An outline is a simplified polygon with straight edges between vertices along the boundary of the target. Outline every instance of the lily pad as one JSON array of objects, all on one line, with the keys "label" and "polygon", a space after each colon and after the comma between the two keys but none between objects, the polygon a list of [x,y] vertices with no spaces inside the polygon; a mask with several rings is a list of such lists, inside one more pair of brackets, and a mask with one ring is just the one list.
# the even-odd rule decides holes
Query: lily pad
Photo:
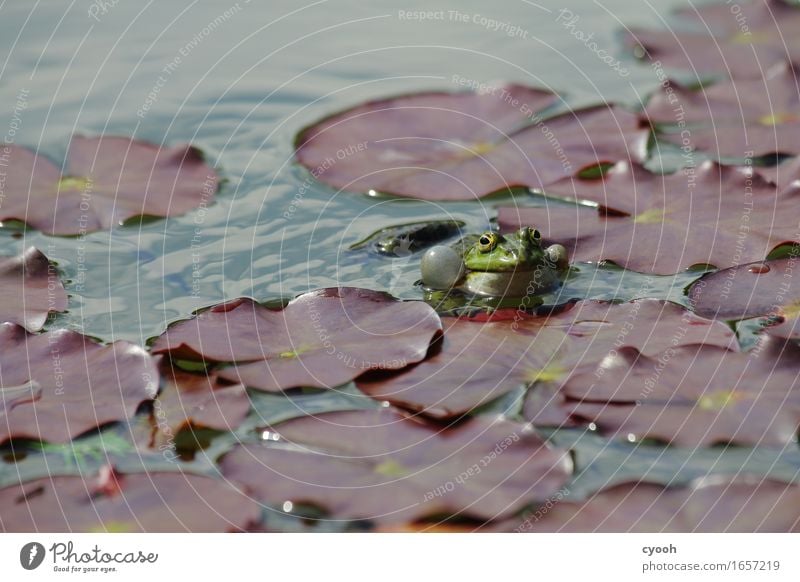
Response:
[{"label": "lily pad", "polygon": [[460,234],[465,224],[462,220],[440,219],[394,225],[380,229],[362,240],[350,245],[349,250],[358,250],[366,248],[379,255],[390,257],[406,257]]},{"label": "lily pad", "polygon": [[278,441],[271,440],[259,445],[239,446],[221,460],[224,476],[248,487],[261,502],[289,511],[292,504],[312,504],[325,510],[331,519],[367,520],[380,524],[394,524],[443,513],[464,515],[486,520],[510,516],[529,503],[543,500],[565,483],[571,471],[571,462],[566,451],[551,448],[527,426],[496,418],[479,417],[446,429],[418,422],[386,408],[372,411],[340,412],[288,421],[276,428]]},{"label": "lily pad", "polygon": [[158,398],[154,401],[153,420],[156,430],[155,445],[171,441],[180,430],[187,427],[198,428],[208,428],[225,431],[235,430],[245,419],[250,409],[250,401],[245,387],[240,384],[221,383],[215,374],[195,373],[186,372],[175,367],[166,359],[159,364],[163,386]]},{"label": "lily pad", "polygon": [[0,448],[0,488],[46,477],[61,476],[89,476],[95,474],[105,465],[111,464],[122,473],[180,472],[214,476],[218,474],[218,468],[202,454],[189,462],[176,460],[178,456],[174,449],[165,447],[160,451],[148,448],[138,447],[136,443],[138,423],[144,428],[144,419],[135,416],[131,423],[115,423],[95,432],[91,432],[66,443],[42,443],[34,441],[9,441]]},{"label": "lily pad", "polygon": [[799,81],[796,66],[784,63],[775,66],[758,79],[725,81],[695,90],[678,87],[663,88],[650,97],[645,110],[646,116],[653,122],[666,126],[679,124],[675,108],[680,108],[682,121],[693,126],[682,131],[662,131],[660,138],[683,147],[708,152],[719,158],[746,159],[773,154],[800,155],[800,96],[797,89]]},{"label": "lily pad", "polygon": [[245,424],[245,428],[252,429],[259,427],[273,426],[291,419],[333,412],[348,411],[378,408],[380,404],[358,390],[354,384],[350,384],[332,389],[319,390],[313,389],[304,389],[295,394],[290,393],[266,393],[255,390],[251,395],[251,400],[253,411]]},{"label": "lily pad", "polygon": [[0,321],[17,323],[30,331],[37,331],[42,328],[49,314],[66,311],[68,298],[62,283],[55,268],[43,254],[34,247],[29,247],[20,257],[0,257]]},{"label": "lily pad", "polygon": [[[671,346],[706,343],[736,350],[736,337],[726,325],[701,318],[675,304],[658,300],[640,300],[624,304],[590,301],[580,302],[552,315],[535,317],[518,311],[513,319],[503,317],[482,323],[467,319],[445,318],[445,335],[434,347],[426,360],[399,373],[366,375],[357,381],[359,388],[372,397],[436,418],[455,418],[521,386],[537,384],[535,392],[548,390],[543,385],[557,387],[577,368],[596,365],[611,352],[623,346],[632,346],[644,353],[654,355]],[[532,411],[530,403],[525,410],[538,418],[540,410]]]},{"label": "lily pad", "polygon": [[0,502],[3,512],[0,528],[6,532],[224,532],[245,530],[259,520],[261,509],[259,505],[223,481],[209,477],[179,473],[119,474],[108,465],[93,478],[59,476],[34,480],[0,490]]},{"label": "lily pad", "polygon": [[155,145],[125,137],[106,137],[90,138],[74,136],[71,142],[63,175],[59,166],[42,156],[21,146],[9,146],[4,202],[0,211],[0,220],[19,220],[47,234],[60,235],[78,235],[119,225],[131,217],[146,215],[165,217],[184,213],[210,200],[217,191],[219,178],[213,168],[206,164],[200,151],[192,146],[184,145],[162,149]]},{"label": "lily pad", "polygon": [[800,181],[800,157],[796,157],[783,160],[777,164],[769,166],[754,166],[754,171],[771,183],[777,185],[777,189],[778,193],[783,193],[789,191],[796,191],[797,187],[796,182]]},{"label": "lily pad", "polygon": [[460,416],[515,389],[532,383],[555,368],[561,369],[562,352],[570,351],[571,340],[562,330],[545,328],[545,321],[524,320],[517,324],[508,321],[484,323],[455,318],[444,318],[445,326],[444,336],[432,349],[432,354],[424,361],[401,373],[369,375],[362,378],[356,383],[362,391],[374,398],[436,418],[444,419]]},{"label": "lily pad", "polygon": [[122,341],[103,346],[78,333],[66,330],[54,331],[39,335],[30,334],[14,323],[0,324],[0,396],[0,444],[10,438],[25,438],[55,442],[63,442],[104,424],[132,417],[140,403],[156,397],[158,372],[152,359],[141,347]]},{"label": "lily pad", "polygon": [[319,180],[335,188],[355,192],[378,192],[429,200],[471,200],[516,187],[540,187],[577,172],[585,167],[603,162],[642,158],[648,134],[635,115],[618,108],[601,107],[572,112],[544,120],[537,112],[556,102],[556,97],[547,91],[515,85],[508,85],[480,93],[423,93],[370,102],[327,118],[300,133],[297,139],[297,159]]},{"label": "lily pad", "polygon": [[784,446],[795,442],[800,424],[800,347],[776,338],[765,338],[752,352],[738,353],[711,346],[694,346],[669,349],[655,357],[641,355],[629,348],[608,356],[595,370],[575,374],[563,385],[562,392],[569,400],[565,405],[573,416],[595,424],[602,432],[635,440],[644,438],[655,439],[682,446],[694,447],[725,443],[759,446]]},{"label": "lily pad", "polygon": [[687,71],[697,75],[710,74],[724,75],[736,78],[761,78],[764,70],[777,63],[800,56],[800,52],[790,40],[800,35],[800,10],[790,2],[779,0],[755,0],[735,5],[738,10],[734,13],[732,4],[728,2],[684,9],[678,12],[682,20],[694,20],[697,25],[697,31],[660,30],[637,28],[626,29],[624,43],[637,56],[667,67]]},{"label": "lily pad", "polygon": [[616,532],[681,533],[698,532],[713,533],[800,532],[800,486],[766,479],[752,475],[742,475],[731,479],[714,478],[697,480],[689,487],[669,488],[650,483],[629,483],[616,486],[600,492],[583,502],[560,500],[549,507],[523,514],[522,519],[508,524],[507,530],[522,532]]},{"label": "lily pad", "polygon": [[[795,191],[776,196],[775,187],[748,168],[735,168],[706,162],[686,175],[650,178],[638,190],[636,203],[625,193],[614,199],[620,209],[633,210],[638,214],[630,216],[609,215],[587,207],[501,207],[498,212],[498,221],[504,231],[516,230],[523,225],[536,225],[545,240],[565,245],[570,250],[571,260],[593,262],[608,260],[628,269],[651,274],[674,274],[696,265],[712,265],[722,268],[765,259],[771,251],[782,244],[800,241],[797,227],[800,218]],[[625,188],[630,177],[616,174],[610,178],[609,195]]]},{"label": "lily pad", "polygon": [[220,378],[262,390],[275,391],[304,386],[326,388],[345,384],[369,369],[399,369],[424,358],[433,336],[441,331],[441,322],[433,309],[420,301],[400,301],[383,292],[352,288],[330,288],[302,294],[281,310],[268,309],[249,299],[240,299],[217,306],[200,314],[196,318],[176,324],[157,340],[153,348],[153,353],[168,353],[181,358],[217,362],[236,362],[237,366],[222,368],[218,374]]},{"label": "lily pad", "polygon": [[728,320],[737,320],[760,316],[772,316],[793,315],[800,300],[800,285],[793,284],[795,270],[800,266],[800,261],[796,256],[777,260],[755,262],[719,271],[705,276],[692,285],[688,293],[692,307],[696,313],[704,317]]}]

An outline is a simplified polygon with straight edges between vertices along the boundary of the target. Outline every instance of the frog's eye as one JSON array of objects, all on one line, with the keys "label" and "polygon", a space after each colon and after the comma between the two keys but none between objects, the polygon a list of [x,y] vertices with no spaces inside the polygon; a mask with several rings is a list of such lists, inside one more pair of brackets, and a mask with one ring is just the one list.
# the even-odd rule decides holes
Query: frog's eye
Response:
[{"label": "frog's eye", "polygon": [[541,240],[541,232],[536,229],[532,229],[530,232],[530,237],[533,242],[540,242]]},{"label": "frog's eye", "polygon": [[498,241],[498,237],[495,233],[490,232],[482,234],[478,241],[478,251],[485,253],[492,251],[497,245]]}]

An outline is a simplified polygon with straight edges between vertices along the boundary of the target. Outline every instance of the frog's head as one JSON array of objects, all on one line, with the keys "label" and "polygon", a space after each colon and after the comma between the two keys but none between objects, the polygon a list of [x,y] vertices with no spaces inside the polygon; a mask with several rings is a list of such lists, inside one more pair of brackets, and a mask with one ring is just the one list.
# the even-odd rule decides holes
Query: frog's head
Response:
[{"label": "frog's head", "polygon": [[529,227],[522,227],[516,232],[503,235],[491,231],[483,233],[473,245],[466,249],[464,256],[464,263],[467,269],[474,271],[497,272],[534,269],[544,262],[545,253],[541,244],[541,234],[537,229]]}]

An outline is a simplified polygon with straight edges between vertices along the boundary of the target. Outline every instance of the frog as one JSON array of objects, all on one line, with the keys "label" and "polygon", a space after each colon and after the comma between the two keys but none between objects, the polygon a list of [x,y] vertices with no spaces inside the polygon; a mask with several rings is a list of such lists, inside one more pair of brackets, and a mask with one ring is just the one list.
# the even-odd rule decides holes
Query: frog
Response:
[{"label": "frog", "polygon": [[451,246],[438,245],[431,248],[423,255],[420,265],[423,286],[428,289],[439,290],[457,290],[480,297],[524,297],[548,292],[558,287],[569,268],[567,248],[560,244],[543,245],[541,232],[534,227],[524,226],[517,231],[505,234],[492,231],[487,231],[479,235],[469,235]]}]

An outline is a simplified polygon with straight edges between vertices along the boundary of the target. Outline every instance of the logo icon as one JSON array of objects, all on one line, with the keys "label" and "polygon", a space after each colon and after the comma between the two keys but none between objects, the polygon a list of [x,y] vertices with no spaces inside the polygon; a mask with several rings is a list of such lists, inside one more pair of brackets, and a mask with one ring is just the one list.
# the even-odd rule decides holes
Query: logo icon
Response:
[{"label": "logo icon", "polygon": [[40,566],[45,557],[45,549],[43,545],[37,542],[29,542],[23,546],[20,552],[20,562],[23,568],[27,570],[33,570]]}]

